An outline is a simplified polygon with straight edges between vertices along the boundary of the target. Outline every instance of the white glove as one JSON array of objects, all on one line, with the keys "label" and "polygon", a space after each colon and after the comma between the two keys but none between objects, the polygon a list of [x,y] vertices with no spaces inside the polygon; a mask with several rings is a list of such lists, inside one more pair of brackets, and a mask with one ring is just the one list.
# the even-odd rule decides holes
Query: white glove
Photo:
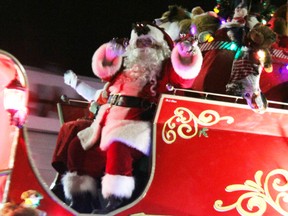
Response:
[{"label": "white glove", "polygon": [[65,72],[64,75],[64,83],[70,86],[75,89],[77,84],[78,79],[76,74],[71,70],[69,70]]},{"label": "white glove", "polygon": [[121,43],[116,39],[112,39],[114,40],[111,40],[108,44],[106,48],[106,57],[108,61],[112,60],[116,57],[121,56],[125,53],[126,50],[125,50],[127,46],[126,44],[122,42]]},{"label": "white glove", "polygon": [[195,54],[195,46],[199,45],[198,44],[198,41],[193,38],[194,37],[187,35],[189,36],[184,36],[184,37],[179,39],[176,43],[177,48],[180,55],[180,56],[185,57],[190,57]]}]

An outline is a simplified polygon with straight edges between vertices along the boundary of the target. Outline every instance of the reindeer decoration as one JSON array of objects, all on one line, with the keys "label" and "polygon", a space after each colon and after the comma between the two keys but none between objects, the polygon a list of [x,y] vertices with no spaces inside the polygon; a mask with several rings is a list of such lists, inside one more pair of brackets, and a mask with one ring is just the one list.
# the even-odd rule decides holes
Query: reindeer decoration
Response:
[{"label": "reindeer decoration", "polygon": [[183,20],[190,20],[191,18],[191,13],[186,9],[180,6],[176,5],[172,5],[168,6],[168,11],[164,12],[160,18],[157,18],[154,20],[156,25],[164,29],[166,33],[170,36],[173,41],[179,39],[180,31],[180,22]]}]

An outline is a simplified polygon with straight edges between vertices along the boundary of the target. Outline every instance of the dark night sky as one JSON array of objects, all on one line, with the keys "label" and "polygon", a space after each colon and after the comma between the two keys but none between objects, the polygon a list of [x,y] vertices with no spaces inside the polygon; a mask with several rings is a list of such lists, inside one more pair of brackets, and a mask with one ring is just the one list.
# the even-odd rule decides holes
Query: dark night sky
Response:
[{"label": "dark night sky", "polygon": [[129,37],[132,23],[145,20],[150,21],[161,16],[168,8],[168,5],[176,4],[190,10],[195,6],[201,6],[205,10],[212,10],[216,4],[216,0],[200,0],[202,1],[190,0],[175,1],[169,0],[104,0],[37,0],[0,0],[0,48],[13,54],[22,64],[27,65],[45,68],[58,68],[60,73],[68,69],[72,69],[78,74],[90,76],[94,76],[91,70],[91,58],[95,50],[103,43],[108,41],[114,37]]},{"label": "dark night sky", "polygon": [[[198,5],[196,1],[148,0],[73,0],[23,0],[19,1],[15,0],[0,0],[0,48],[11,53],[24,65],[36,66],[45,68],[53,66],[60,68],[60,73],[68,69],[72,69],[78,74],[93,76],[91,69],[91,58],[95,50],[103,43],[108,41],[114,37],[129,37],[132,23],[144,20],[149,21],[159,17],[168,9],[168,5],[177,4],[191,10],[193,6]],[[203,5],[204,10],[209,8]],[[217,3],[211,3],[214,7]]]}]

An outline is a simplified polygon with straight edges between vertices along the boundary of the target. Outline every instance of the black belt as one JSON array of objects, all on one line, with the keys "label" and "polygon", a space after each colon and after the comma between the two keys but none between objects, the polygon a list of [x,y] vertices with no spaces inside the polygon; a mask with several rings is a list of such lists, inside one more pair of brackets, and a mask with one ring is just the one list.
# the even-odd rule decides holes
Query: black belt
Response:
[{"label": "black belt", "polygon": [[116,94],[114,94],[109,96],[108,101],[107,103],[111,105],[121,106],[125,107],[138,108],[149,108],[155,105],[146,99],[138,97],[132,96],[127,96]]}]

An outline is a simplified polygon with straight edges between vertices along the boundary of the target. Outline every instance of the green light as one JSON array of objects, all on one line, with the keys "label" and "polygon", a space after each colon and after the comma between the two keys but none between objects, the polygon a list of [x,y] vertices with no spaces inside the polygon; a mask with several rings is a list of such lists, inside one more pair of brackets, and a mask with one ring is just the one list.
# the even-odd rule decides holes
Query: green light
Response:
[{"label": "green light", "polygon": [[264,19],[262,19],[261,22],[264,26],[265,25],[267,24],[267,21]]},{"label": "green light", "polygon": [[238,59],[242,54],[242,50],[240,49],[238,49],[234,57],[234,59]]},{"label": "green light", "polygon": [[239,47],[235,44],[237,43],[231,42],[230,49],[232,51],[236,51],[238,48]]},{"label": "green light", "polygon": [[238,45],[234,42],[227,43],[229,42],[225,43],[223,43],[220,47],[220,49],[224,49],[232,51],[237,51],[238,49]]}]

